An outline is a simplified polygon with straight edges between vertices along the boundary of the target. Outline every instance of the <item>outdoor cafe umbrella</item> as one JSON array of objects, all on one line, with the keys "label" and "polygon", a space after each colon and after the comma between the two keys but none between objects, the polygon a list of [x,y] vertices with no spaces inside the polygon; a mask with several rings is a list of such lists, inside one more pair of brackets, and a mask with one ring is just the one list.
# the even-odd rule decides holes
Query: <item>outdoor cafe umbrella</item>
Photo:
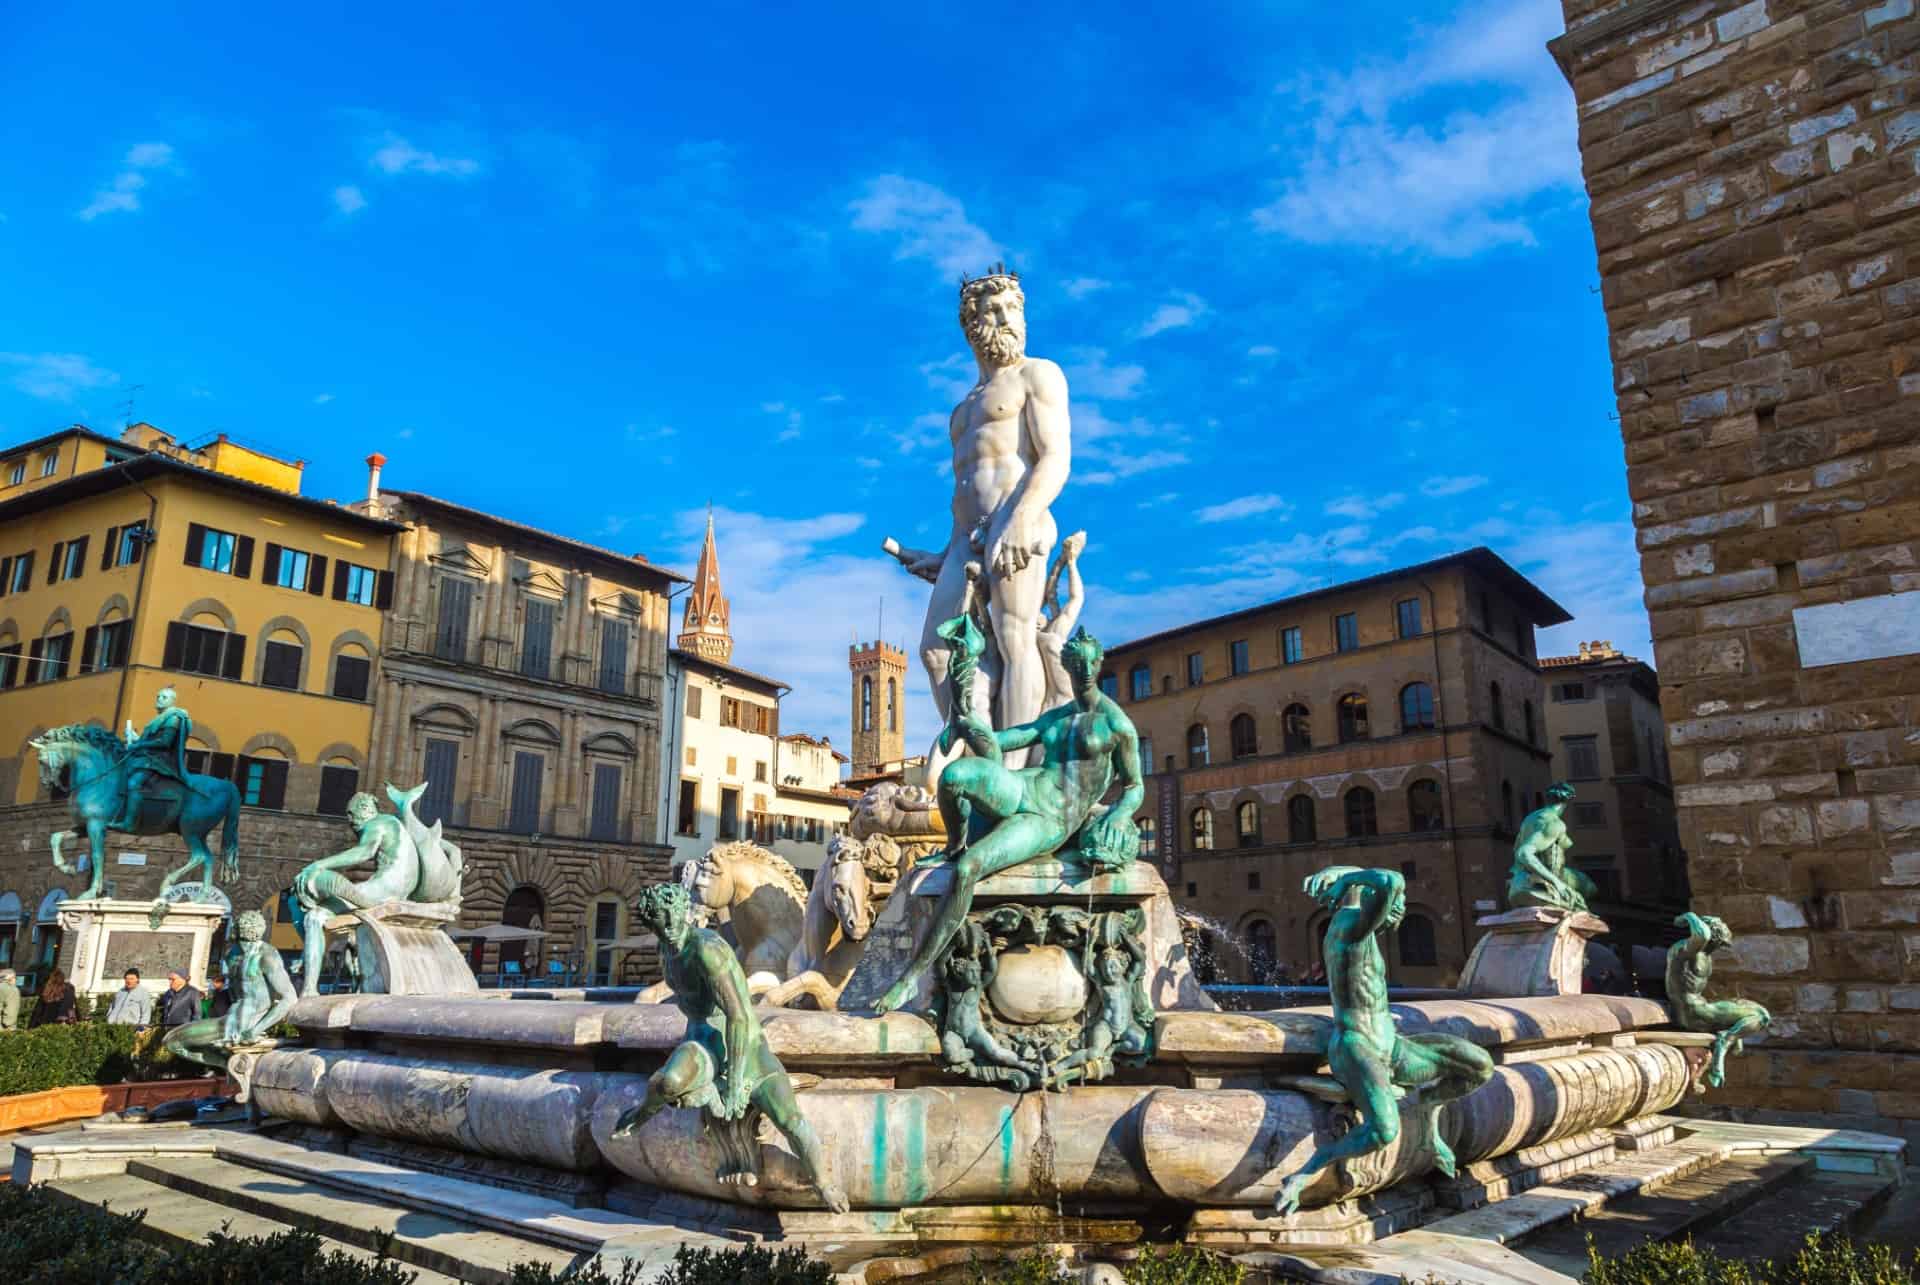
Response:
[{"label": "outdoor cafe umbrella", "polygon": [[528,942],[543,939],[550,934],[542,930],[503,924],[493,924],[474,928],[449,929],[449,936],[461,939],[476,940],[486,943]]}]

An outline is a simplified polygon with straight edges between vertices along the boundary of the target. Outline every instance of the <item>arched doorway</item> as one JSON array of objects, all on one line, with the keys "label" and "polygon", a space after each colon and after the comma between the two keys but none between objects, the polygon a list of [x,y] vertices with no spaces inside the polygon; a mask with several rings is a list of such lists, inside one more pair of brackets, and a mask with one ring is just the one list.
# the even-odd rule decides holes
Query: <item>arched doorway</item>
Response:
[{"label": "arched doorway", "polygon": [[[503,906],[501,921],[503,925],[537,930],[544,927],[545,902],[542,893],[533,885],[521,885],[510,892]],[[529,951],[529,943],[524,941],[510,941],[499,944],[499,968],[502,984],[524,981],[537,969],[540,954],[537,949]],[[484,949],[484,942],[475,949]],[[534,967],[528,967],[530,958]]]}]

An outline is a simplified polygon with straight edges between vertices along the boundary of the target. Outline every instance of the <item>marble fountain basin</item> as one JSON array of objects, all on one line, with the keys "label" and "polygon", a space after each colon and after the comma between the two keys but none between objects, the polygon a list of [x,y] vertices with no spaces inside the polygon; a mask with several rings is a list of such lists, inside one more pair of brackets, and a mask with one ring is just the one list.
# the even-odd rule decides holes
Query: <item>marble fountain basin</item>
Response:
[{"label": "marble fountain basin", "polygon": [[[1158,1018],[1155,1060],[1106,1082],[1043,1095],[955,1081],[940,1071],[936,1034],[922,1017],[762,1009],[770,1045],[797,1082],[801,1107],[827,1148],[829,1168],[859,1211],[903,1211],[936,1206],[1067,1208],[1083,1216],[1160,1206],[1260,1217],[1284,1175],[1344,1126],[1341,1106],[1289,1085],[1319,1068],[1332,1016],[1327,1008],[1261,1013],[1170,1011]],[[563,1175],[594,1175],[612,1194],[625,1186],[783,1212],[819,1208],[784,1140],[764,1129],[764,1179],[754,1188],[718,1184],[719,1148],[694,1111],[666,1110],[632,1138],[612,1139],[613,1121],[644,1095],[646,1077],[684,1036],[685,1019],[672,1005],[517,1000],[500,993],[468,998],[335,996],[303,1000],[291,1015],[309,1046],[267,1053],[254,1071],[254,1098],[269,1115],[484,1159],[538,1184]],[[1521,1158],[1599,1156],[1685,1097],[1691,1077],[1681,1048],[1635,1036],[1669,1021],[1664,1005],[1635,998],[1578,995],[1491,1000],[1430,1000],[1393,1006],[1402,1032],[1444,1031],[1486,1046],[1497,1063],[1493,1081],[1440,1113],[1444,1132],[1463,1166],[1461,1183],[1485,1185],[1496,1169],[1510,1182]],[[1404,1104],[1400,1138],[1381,1156],[1321,1174],[1302,1205],[1341,1207],[1431,1170],[1411,1104]]]}]

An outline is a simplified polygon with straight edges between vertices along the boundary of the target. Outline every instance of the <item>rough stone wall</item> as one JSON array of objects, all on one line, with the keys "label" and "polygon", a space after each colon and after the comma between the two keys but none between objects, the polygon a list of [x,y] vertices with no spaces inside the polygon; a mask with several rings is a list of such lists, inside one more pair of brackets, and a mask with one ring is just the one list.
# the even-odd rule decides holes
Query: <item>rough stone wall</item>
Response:
[{"label": "rough stone wall", "polygon": [[1920,1138],[1920,775],[1920,655],[1806,666],[1807,623],[1795,609],[1853,601],[1912,617],[1920,584],[1920,240],[1919,113],[1913,100],[1920,32],[1913,0],[1563,0],[1569,31],[1552,46],[1572,84],[1615,368],[1618,406],[1695,908],[1723,916],[1740,938],[1719,966],[1719,986],[1767,1003],[1777,1024],[1761,1048],[1733,1063],[1720,1102],[1751,1110],[1840,1112]]}]

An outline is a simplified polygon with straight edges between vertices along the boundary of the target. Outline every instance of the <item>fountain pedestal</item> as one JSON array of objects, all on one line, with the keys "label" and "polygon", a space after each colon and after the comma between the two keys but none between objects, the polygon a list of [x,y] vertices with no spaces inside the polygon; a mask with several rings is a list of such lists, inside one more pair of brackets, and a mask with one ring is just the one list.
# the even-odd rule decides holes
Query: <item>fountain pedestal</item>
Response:
[{"label": "fountain pedestal", "polygon": [[1609,930],[1607,924],[1595,914],[1528,905],[1499,915],[1481,917],[1475,924],[1484,930],[1462,973],[1459,988],[1466,995],[1480,997],[1575,995],[1582,993],[1582,979],[1587,941]]},{"label": "fountain pedestal", "polygon": [[59,925],[73,944],[68,972],[77,993],[92,996],[108,995],[120,988],[125,970],[139,969],[145,987],[156,995],[165,987],[167,972],[178,969],[196,987],[205,988],[212,939],[231,909],[223,899],[219,902],[182,901],[170,904],[157,926],[150,921],[154,902],[106,899],[65,901],[58,906]]}]

